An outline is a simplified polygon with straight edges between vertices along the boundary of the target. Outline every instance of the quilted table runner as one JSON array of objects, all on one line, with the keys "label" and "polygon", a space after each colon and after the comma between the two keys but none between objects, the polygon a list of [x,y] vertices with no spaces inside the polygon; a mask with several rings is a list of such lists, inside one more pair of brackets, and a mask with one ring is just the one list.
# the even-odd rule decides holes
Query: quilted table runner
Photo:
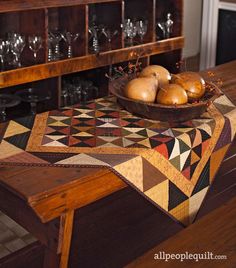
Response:
[{"label": "quilted table runner", "polygon": [[207,112],[198,119],[176,125],[171,125],[165,122],[153,121],[134,116],[121,108],[114,97],[101,98],[89,103],[42,113],[35,116],[29,116],[9,121],[1,130],[0,159],[0,165],[46,165],[75,166],[101,166],[109,168],[158,207],[175,219],[186,225],[193,221],[220,165],[234,137],[236,128],[236,108],[224,95],[215,100],[214,104],[210,105]]}]

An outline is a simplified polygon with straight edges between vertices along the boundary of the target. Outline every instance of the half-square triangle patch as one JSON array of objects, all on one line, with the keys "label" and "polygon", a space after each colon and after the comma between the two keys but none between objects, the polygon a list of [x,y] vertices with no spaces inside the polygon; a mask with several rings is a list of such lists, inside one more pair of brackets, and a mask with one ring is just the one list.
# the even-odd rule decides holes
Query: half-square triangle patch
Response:
[{"label": "half-square triangle patch", "polygon": [[169,211],[181,204],[183,202],[187,200],[188,198],[177,186],[170,181],[169,182],[169,194],[168,211]]}]

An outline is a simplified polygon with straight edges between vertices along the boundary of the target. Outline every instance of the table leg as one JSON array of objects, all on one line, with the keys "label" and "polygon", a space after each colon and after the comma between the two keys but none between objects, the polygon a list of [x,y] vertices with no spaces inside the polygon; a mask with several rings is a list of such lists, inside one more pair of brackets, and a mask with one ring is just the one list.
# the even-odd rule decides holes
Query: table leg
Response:
[{"label": "table leg", "polygon": [[59,238],[57,254],[61,254],[60,261],[60,268],[66,268],[68,267],[68,263],[70,250],[71,241],[73,226],[74,210],[72,210],[67,212],[61,216],[60,225]]}]

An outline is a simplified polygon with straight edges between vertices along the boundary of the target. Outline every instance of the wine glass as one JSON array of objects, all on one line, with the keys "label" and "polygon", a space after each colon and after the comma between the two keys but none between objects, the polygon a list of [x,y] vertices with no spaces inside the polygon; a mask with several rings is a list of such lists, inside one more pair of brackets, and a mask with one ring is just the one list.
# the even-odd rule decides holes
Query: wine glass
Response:
[{"label": "wine glass", "polygon": [[65,31],[66,32],[61,33],[62,38],[65,42],[66,43],[68,48],[67,52],[67,56],[68,58],[72,58],[73,57],[72,46],[73,42],[74,42],[78,39],[80,34],[78,33],[73,34],[73,33]]},{"label": "wine glass", "polygon": [[60,32],[58,31],[60,30],[57,30],[49,32],[49,39],[50,45],[51,45],[53,49],[53,53],[51,61],[52,60],[59,60],[61,56],[60,49],[60,41],[62,40],[62,36]]},{"label": "wine glass", "polygon": [[1,68],[0,70],[4,70],[4,58],[9,51],[9,41],[1,39],[0,40],[0,56]]},{"label": "wine glass", "polygon": [[28,37],[28,41],[30,50],[31,50],[33,51],[34,61],[36,65],[37,56],[37,53],[42,47],[43,40],[41,36],[35,35],[33,35]]},{"label": "wine glass", "polygon": [[90,36],[90,40],[92,37],[92,49],[91,47],[92,52],[96,53],[97,54],[98,54],[100,50],[99,41],[99,37],[98,39],[100,28],[99,30],[99,26],[95,25],[91,25],[93,26],[89,27],[88,31],[91,37]]},{"label": "wine glass", "polygon": [[136,22],[137,33],[141,40],[141,43],[143,43],[143,39],[145,35],[147,32],[147,21],[140,20]]},{"label": "wine glass", "polygon": [[108,42],[109,46],[109,49],[110,51],[111,47],[112,38],[118,34],[118,30],[113,30],[103,27],[101,31],[101,32],[106,38]]},{"label": "wine glass", "polygon": [[17,67],[18,68],[22,66],[20,60],[20,56],[25,46],[25,37],[19,34],[14,34],[10,40],[10,47],[11,51],[15,57],[15,59],[13,61],[13,66]]},{"label": "wine glass", "polygon": [[166,37],[166,31],[165,22],[157,22],[157,25],[159,29],[160,29],[162,34],[162,38],[165,39]]}]

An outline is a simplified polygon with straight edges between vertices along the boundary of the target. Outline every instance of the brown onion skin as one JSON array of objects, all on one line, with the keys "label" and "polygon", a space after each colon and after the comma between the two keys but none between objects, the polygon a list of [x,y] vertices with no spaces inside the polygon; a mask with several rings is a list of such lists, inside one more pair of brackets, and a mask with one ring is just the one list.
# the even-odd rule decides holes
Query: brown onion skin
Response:
[{"label": "brown onion skin", "polygon": [[154,76],[158,79],[159,85],[159,87],[161,87],[167,84],[169,84],[169,82],[171,78],[171,76],[168,70],[165,68],[159,65],[150,65],[146,67],[141,71],[139,77],[147,77]]},{"label": "brown onion skin", "polygon": [[167,105],[182,105],[187,103],[188,101],[188,97],[186,91],[180,86],[176,84],[168,84],[170,85],[166,85],[159,89],[158,93],[157,94],[156,102],[160,104]]},{"label": "brown onion skin", "polygon": [[132,99],[149,103],[151,103],[155,102],[157,92],[158,84],[157,79],[154,77],[139,77],[141,78],[136,78],[128,82],[123,91],[125,97]]},{"label": "brown onion skin", "polygon": [[204,79],[197,73],[195,72],[184,72],[177,75],[173,75],[172,80],[175,83],[179,85],[185,89],[187,93],[189,102],[193,102],[198,100],[205,94],[205,90],[206,88]]}]

